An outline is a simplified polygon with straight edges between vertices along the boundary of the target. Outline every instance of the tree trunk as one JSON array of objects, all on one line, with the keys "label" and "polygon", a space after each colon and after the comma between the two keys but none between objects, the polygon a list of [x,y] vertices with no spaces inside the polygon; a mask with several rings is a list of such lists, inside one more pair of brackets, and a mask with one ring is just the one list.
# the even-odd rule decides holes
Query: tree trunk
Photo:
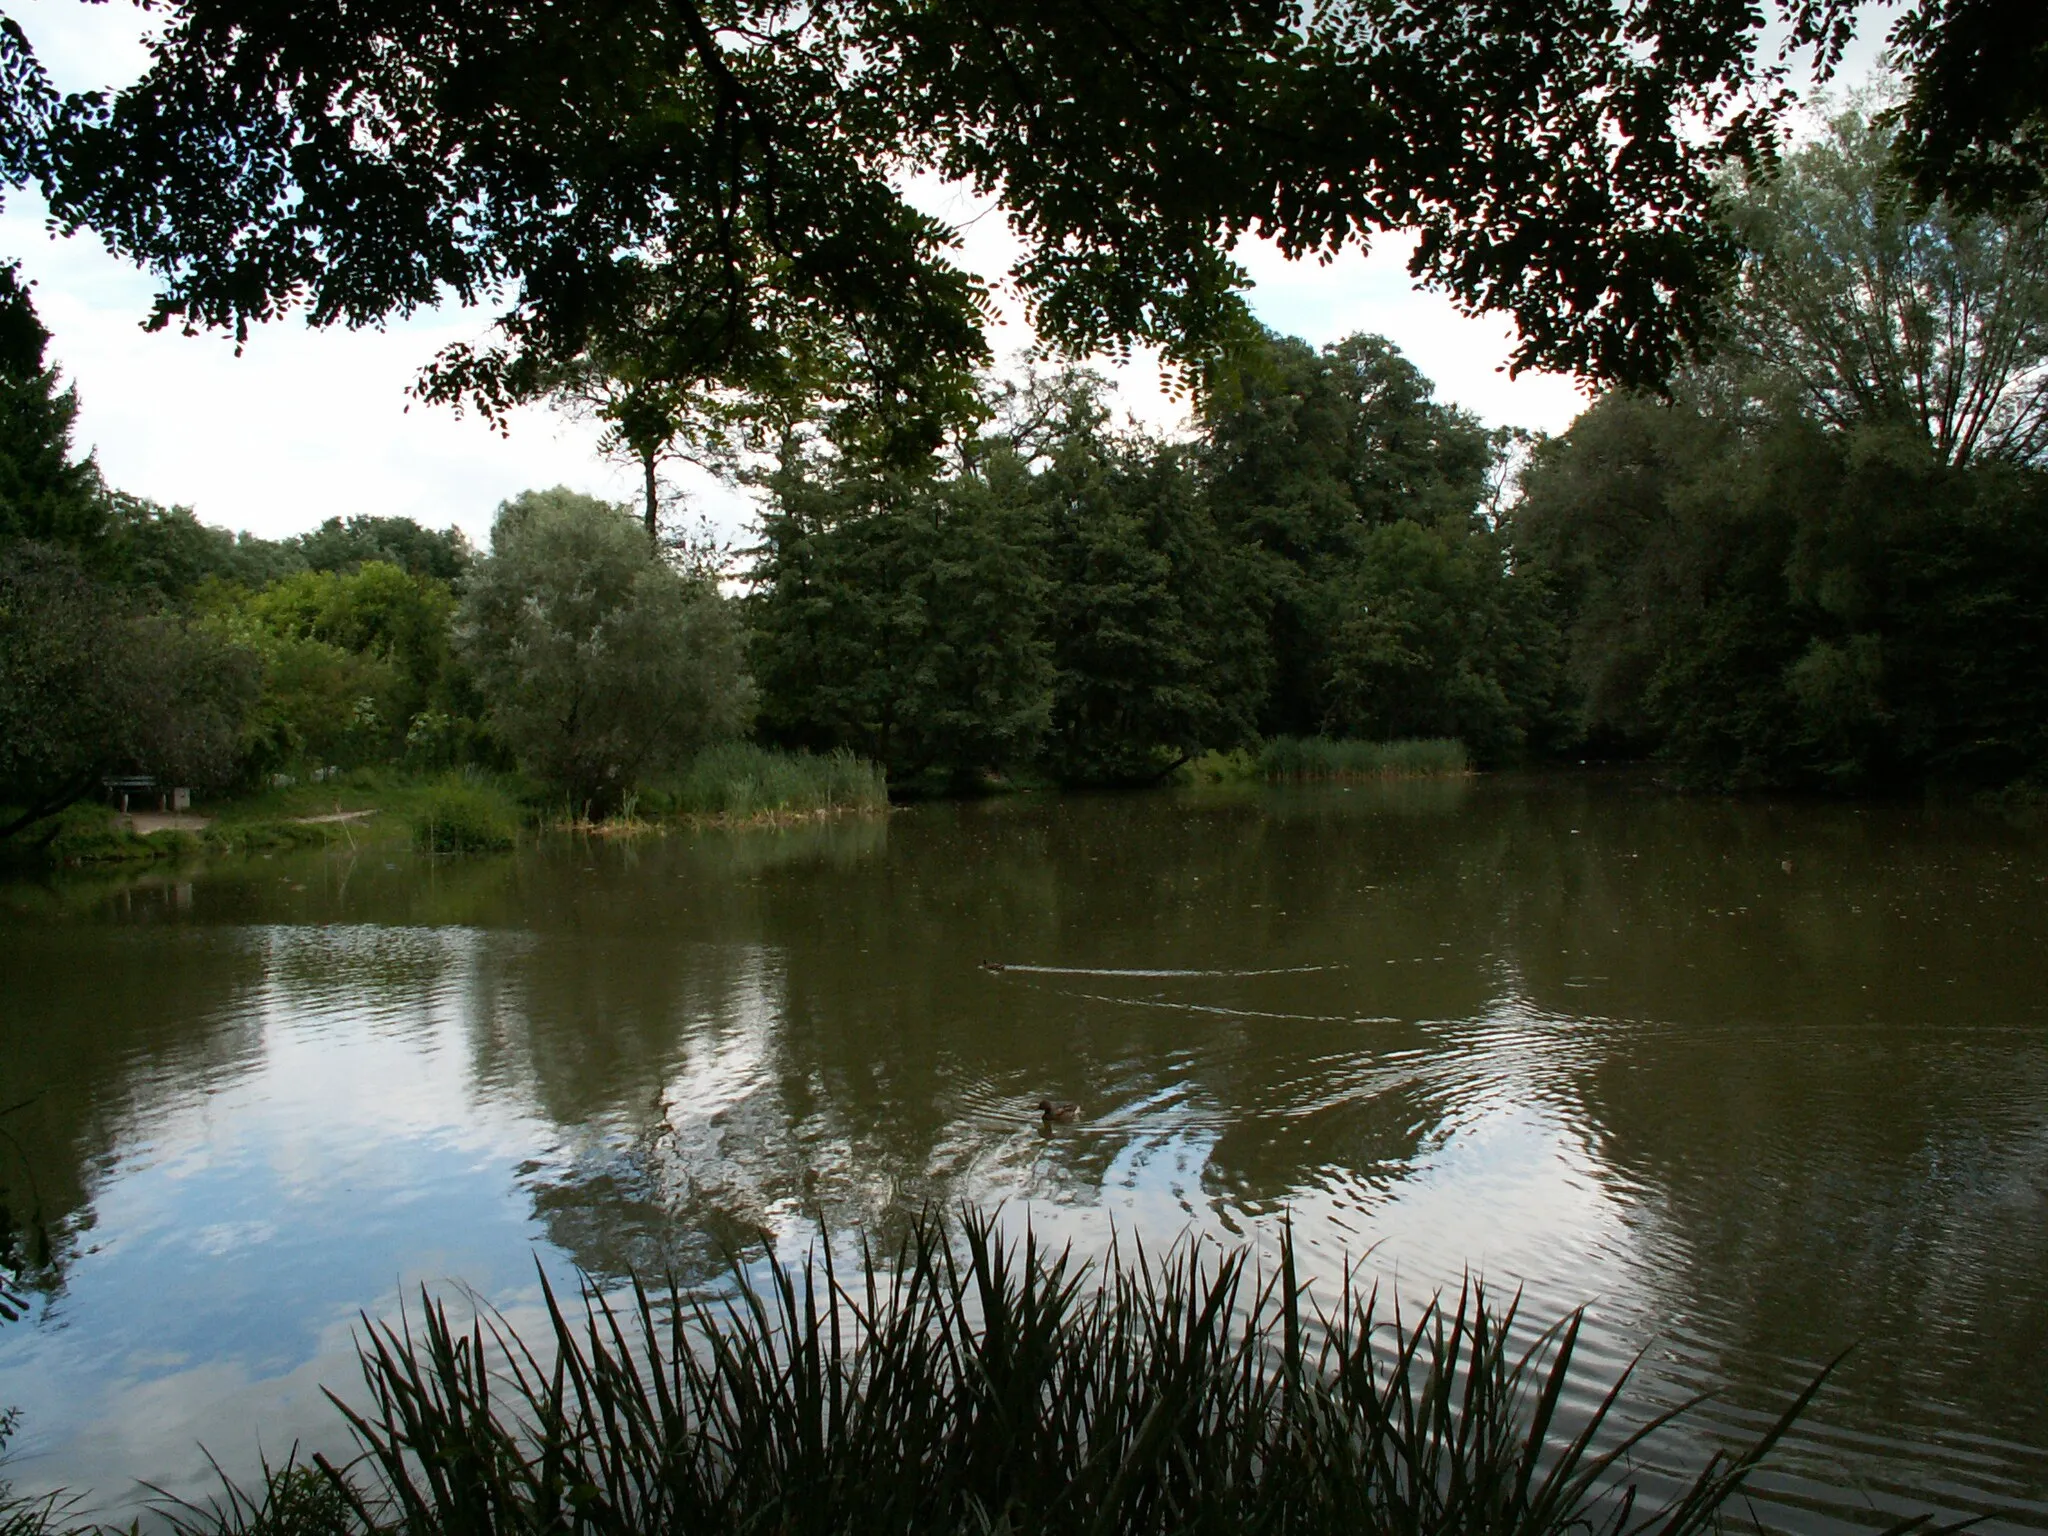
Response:
[{"label": "tree trunk", "polygon": [[642,458],[644,478],[645,524],[650,546],[658,552],[659,546],[658,517],[658,500],[655,456],[646,453]]}]

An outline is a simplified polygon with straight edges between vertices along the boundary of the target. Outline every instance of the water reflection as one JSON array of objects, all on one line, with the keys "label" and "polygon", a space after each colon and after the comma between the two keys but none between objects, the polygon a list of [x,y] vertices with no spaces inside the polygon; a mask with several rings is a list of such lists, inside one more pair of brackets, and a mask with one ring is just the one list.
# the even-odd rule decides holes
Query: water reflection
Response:
[{"label": "water reflection", "polygon": [[[1539,1311],[1592,1300],[1591,1357],[1611,1370],[1648,1342],[1657,1392],[1726,1387],[1721,1423],[1747,1422],[1849,1342],[1862,1341],[1770,1497],[1813,1524],[1935,1503],[2048,1526],[2048,1011],[2040,992],[2048,861],[2039,842],[1989,821],[1917,811],[1674,800],[1626,782],[1577,779],[992,802],[779,834],[551,846],[515,857],[454,861],[316,855],[245,862],[131,886],[0,895],[0,1067],[63,1240],[61,1282],[39,1324],[0,1335],[0,1396],[29,1410],[28,1482],[92,1482],[119,1505],[127,1476],[191,1479],[194,1438],[246,1466],[256,1437],[333,1436],[313,1383],[343,1380],[355,1308],[389,1309],[403,1285],[459,1280],[518,1309],[534,1295],[533,1255],[558,1276],[664,1266],[700,1278],[758,1233],[794,1257],[824,1224],[888,1235],[922,1208],[993,1200],[1083,1244],[1198,1229],[1268,1241],[1285,1212],[1325,1280],[1356,1260],[1413,1293],[1477,1270],[1527,1286]],[[1042,1095],[1081,1102],[1084,1119],[1046,1131],[1031,1109]]]}]

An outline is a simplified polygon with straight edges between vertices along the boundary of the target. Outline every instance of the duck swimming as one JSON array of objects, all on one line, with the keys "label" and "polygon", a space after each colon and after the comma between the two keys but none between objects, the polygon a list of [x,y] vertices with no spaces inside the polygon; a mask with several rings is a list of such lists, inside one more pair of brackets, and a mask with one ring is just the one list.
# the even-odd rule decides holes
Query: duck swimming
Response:
[{"label": "duck swimming", "polygon": [[1045,1098],[1038,1105],[1042,1118],[1047,1122],[1056,1121],[1067,1122],[1077,1119],[1081,1108],[1077,1103],[1062,1101],[1056,1102]]}]

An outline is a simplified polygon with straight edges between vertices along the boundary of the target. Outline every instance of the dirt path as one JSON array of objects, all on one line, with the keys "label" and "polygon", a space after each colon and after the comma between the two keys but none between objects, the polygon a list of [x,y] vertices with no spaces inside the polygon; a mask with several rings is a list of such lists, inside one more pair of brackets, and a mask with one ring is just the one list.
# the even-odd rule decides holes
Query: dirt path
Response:
[{"label": "dirt path", "polygon": [[295,822],[301,824],[330,824],[360,822],[378,814],[375,808],[346,812],[338,811],[331,813],[290,818]]}]

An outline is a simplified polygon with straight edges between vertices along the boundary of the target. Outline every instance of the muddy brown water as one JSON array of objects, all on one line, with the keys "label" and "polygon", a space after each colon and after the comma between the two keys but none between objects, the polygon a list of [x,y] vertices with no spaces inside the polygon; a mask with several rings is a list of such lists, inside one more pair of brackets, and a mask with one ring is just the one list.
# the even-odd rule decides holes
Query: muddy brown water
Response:
[{"label": "muddy brown water", "polygon": [[[917,1209],[967,1200],[1095,1250],[1116,1234],[1272,1243],[1284,1218],[1325,1286],[1349,1264],[1410,1299],[1478,1273],[1541,1317],[1586,1304],[1588,1392],[1641,1350],[1641,1401],[1714,1391],[1687,1443],[1712,1444],[1754,1428],[1830,1357],[1855,1346],[1759,1491],[1765,1514],[1805,1531],[1877,1526],[1919,1509],[1990,1516],[1989,1529],[2048,1529],[2048,834],[1961,810],[1676,799],[1633,780],[1588,776],[990,801],[791,831],[538,846],[509,856],[437,860],[346,850],[0,888],[0,1109],[0,1182],[36,1192],[57,1248],[30,1319],[0,1328],[0,1402],[23,1410],[7,1473],[23,1489],[70,1486],[102,1514],[133,1510],[145,1479],[184,1494],[207,1490],[200,1443],[236,1472],[290,1448],[345,1445],[320,1386],[350,1384],[357,1313],[389,1315],[422,1283],[532,1315],[537,1276],[668,1268],[698,1280],[755,1233],[795,1260],[819,1233],[890,1232]],[[1044,1096],[1080,1105],[1075,1121],[1046,1128],[1031,1108]]]}]

